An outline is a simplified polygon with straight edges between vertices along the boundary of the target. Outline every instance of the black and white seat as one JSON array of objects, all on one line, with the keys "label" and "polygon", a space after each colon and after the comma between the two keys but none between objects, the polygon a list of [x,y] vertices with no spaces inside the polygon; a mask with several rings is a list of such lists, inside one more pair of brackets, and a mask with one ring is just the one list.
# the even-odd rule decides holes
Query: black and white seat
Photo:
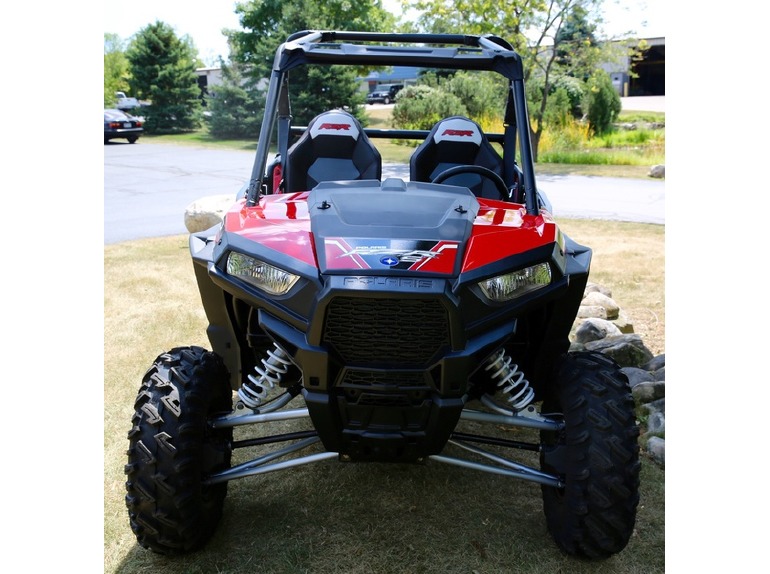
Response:
[{"label": "black and white seat", "polygon": [[354,116],[342,110],[333,110],[317,115],[308,125],[306,130],[288,151],[285,166],[285,192],[292,192],[310,190],[321,181],[380,179],[382,166],[380,153],[373,145]]},{"label": "black and white seat", "polygon": [[[412,181],[430,182],[447,169],[461,165],[486,167],[502,177],[503,173],[503,160],[486,137],[478,124],[469,118],[462,116],[452,116],[441,120],[434,125],[425,141],[415,150],[410,159],[410,177]],[[443,183],[467,187],[478,197],[500,199],[500,193],[489,179],[478,174],[464,173],[447,178]]]}]

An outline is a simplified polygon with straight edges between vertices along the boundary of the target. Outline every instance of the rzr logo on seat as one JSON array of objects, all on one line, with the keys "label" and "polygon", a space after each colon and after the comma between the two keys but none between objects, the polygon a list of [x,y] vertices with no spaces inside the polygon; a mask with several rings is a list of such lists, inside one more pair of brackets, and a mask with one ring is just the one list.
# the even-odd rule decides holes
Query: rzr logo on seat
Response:
[{"label": "rzr logo on seat", "polygon": [[350,129],[350,124],[336,123],[324,123],[320,126],[319,130],[325,130],[323,129],[334,130],[344,130],[346,131]]},{"label": "rzr logo on seat", "polygon": [[474,133],[472,130],[447,129],[446,129],[441,135],[468,137],[473,137]]}]

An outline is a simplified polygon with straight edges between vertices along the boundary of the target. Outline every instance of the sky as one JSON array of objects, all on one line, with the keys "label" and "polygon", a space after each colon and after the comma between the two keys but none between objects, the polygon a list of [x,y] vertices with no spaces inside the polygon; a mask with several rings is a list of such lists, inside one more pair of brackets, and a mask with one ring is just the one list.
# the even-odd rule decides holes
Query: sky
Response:
[{"label": "sky", "polygon": [[[116,33],[122,40],[127,40],[138,31],[157,20],[167,23],[173,28],[178,36],[188,35],[192,38],[202,60],[208,65],[216,65],[219,54],[226,60],[229,54],[225,39],[221,32],[224,29],[239,29],[240,25],[234,11],[236,2],[232,0],[216,0],[204,3],[192,3],[187,0],[132,0],[129,10],[124,1],[104,0],[104,33]],[[605,31],[608,36],[613,36],[632,30],[642,37],[652,37],[665,36],[664,0],[605,0],[604,18],[608,22]],[[385,8],[396,14],[400,14],[400,0],[384,0]]]}]

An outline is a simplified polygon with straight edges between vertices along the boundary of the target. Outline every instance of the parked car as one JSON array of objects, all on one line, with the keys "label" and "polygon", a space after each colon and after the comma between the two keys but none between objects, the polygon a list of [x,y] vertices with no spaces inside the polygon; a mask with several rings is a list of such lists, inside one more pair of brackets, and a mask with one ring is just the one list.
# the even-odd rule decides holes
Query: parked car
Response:
[{"label": "parked car", "polygon": [[378,86],[371,92],[367,96],[366,101],[368,104],[377,103],[389,104],[393,102],[397,94],[405,86],[402,84],[385,84]]},{"label": "parked car", "polygon": [[142,122],[140,118],[131,115],[117,109],[104,109],[104,143],[108,143],[111,139],[127,139],[130,144],[135,143],[143,132]]},{"label": "parked car", "polygon": [[119,91],[115,93],[116,101],[116,108],[123,111],[130,110],[141,106],[140,102],[134,97],[128,97],[123,91]]}]

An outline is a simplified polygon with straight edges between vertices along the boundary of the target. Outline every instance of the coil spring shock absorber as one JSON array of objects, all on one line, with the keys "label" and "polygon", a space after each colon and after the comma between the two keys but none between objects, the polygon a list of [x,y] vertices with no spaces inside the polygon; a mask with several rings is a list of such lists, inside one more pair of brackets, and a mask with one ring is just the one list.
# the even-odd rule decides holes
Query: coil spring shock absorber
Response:
[{"label": "coil spring shock absorber", "polygon": [[515,411],[519,411],[525,408],[534,398],[534,391],[530,386],[529,381],[524,378],[523,372],[519,370],[517,364],[512,364],[512,358],[506,355],[504,349],[502,349],[490,358],[485,369],[487,371],[492,371],[491,378],[497,380],[497,387],[502,389],[503,392],[508,395],[507,400],[511,408]]},{"label": "coil spring shock absorber", "polygon": [[261,359],[261,368],[258,364],[254,368],[258,375],[248,375],[247,380],[242,384],[237,393],[242,403],[252,409],[256,409],[266,398],[269,391],[279,384],[283,376],[288,370],[291,363],[286,352],[275,343],[275,348],[267,351],[268,357]]}]

